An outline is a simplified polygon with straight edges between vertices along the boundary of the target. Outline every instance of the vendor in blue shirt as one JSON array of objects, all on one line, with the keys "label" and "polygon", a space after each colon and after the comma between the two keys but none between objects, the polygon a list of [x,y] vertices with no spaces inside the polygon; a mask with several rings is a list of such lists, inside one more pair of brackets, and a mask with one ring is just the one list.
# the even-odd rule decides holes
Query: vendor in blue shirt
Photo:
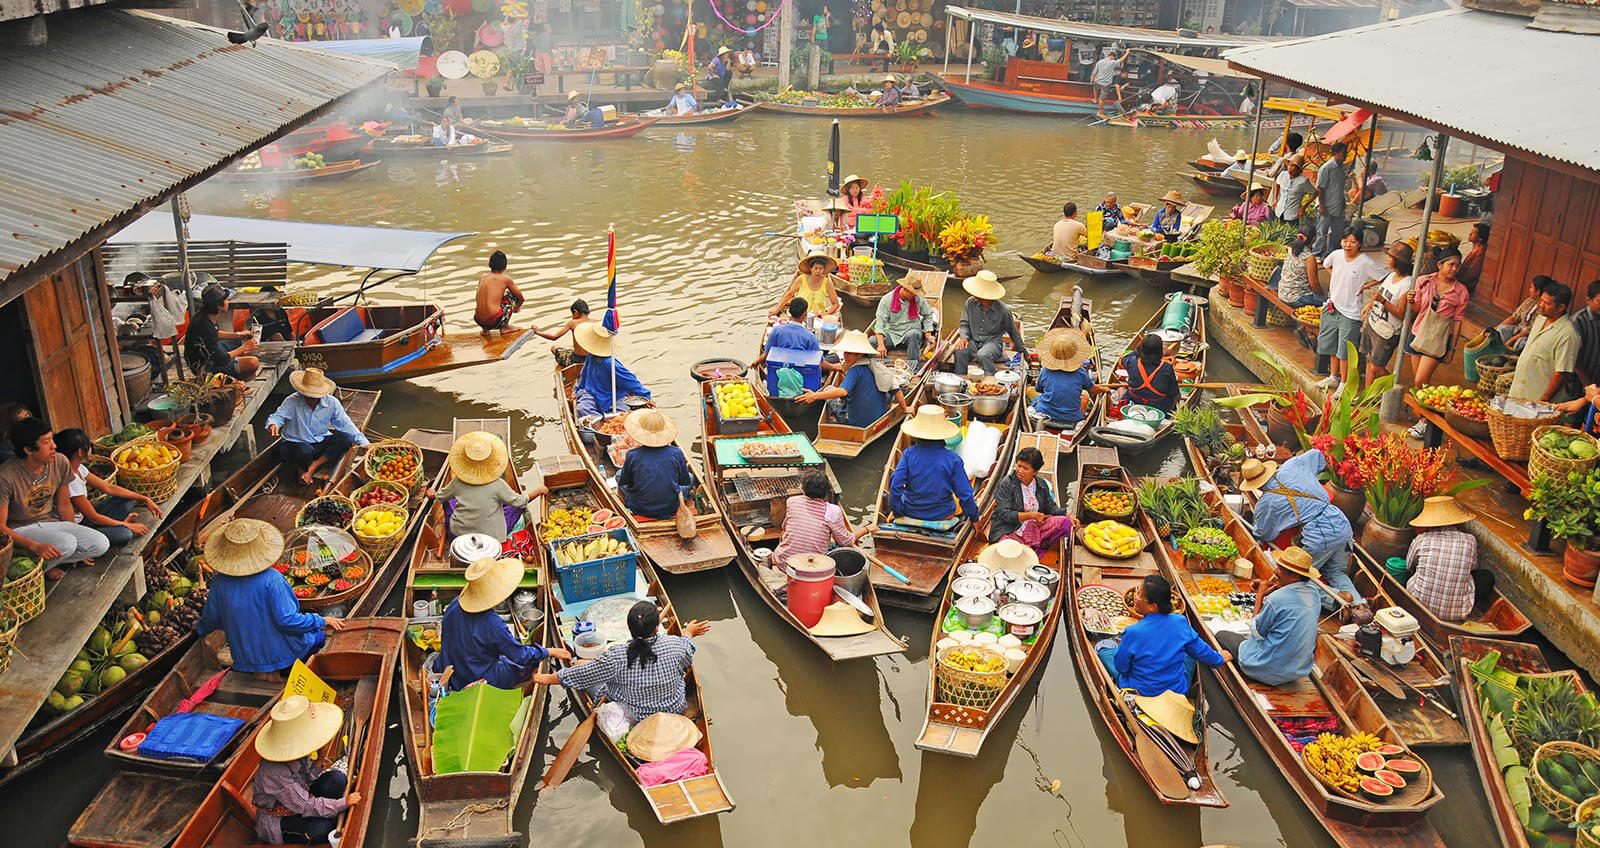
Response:
[{"label": "vendor in blue shirt", "polygon": [[1231,653],[1216,651],[1196,633],[1183,615],[1173,613],[1172,586],[1165,576],[1153,574],[1145,578],[1135,599],[1133,613],[1138,620],[1125,629],[1119,639],[1104,640],[1096,645],[1097,654],[1110,673],[1114,684],[1143,696],[1154,697],[1165,691],[1189,694],[1197,661],[1214,668],[1232,659]]},{"label": "vendor in blue shirt", "polygon": [[960,428],[946,417],[942,408],[936,405],[923,405],[901,428],[913,441],[903,452],[891,476],[889,496],[890,511],[896,519],[912,519],[924,521],[939,521],[953,517],[958,504],[962,516],[971,521],[979,520],[979,510],[960,455],[944,445],[946,441],[960,433]]},{"label": "vendor in blue shirt", "polygon": [[830,420],[853,427],[866,428],[878,421],[889,409],[890,402],[904,406],[904,394],[898,387],[891,392],[881,389],[871,363],[877,350],[864,331],[854,330],[845,333],[833,350],[841,356],[845,375],[840,384],[802,393],[797,399],[802,402],[828,400],[827,410]]},{"label": "vendor in blue shirt", "polygon": [[1312,671],[1320,614],[1320,592],[1309,580],[1318,576],[1308,552],[1298,547],[1291,547],[1276,554],[1276,570],[1272,580],[1262,581],[1257,591],[1256,611],[1248,634],[1226,631],[1216,633],[1216,641],[1225,650],[1236,656],[1241,673],[1263,684],[1278,686],[1306,677]]},{"label": "vendor in blue shirt", "polygon": [[[1324,581],[1348,603],[1359,606],[1366,603],[1348,574],[1353,531],[1347,516],[1333,504],[1318,475],[1327,467],[1321,450],[1309,449],[1280,464],[1246,459],[1240,466],[1240,490],[1260,492],[1253,513],[1253,536],[1264,544],[1298,528],[1300,546],[1311,555],[1315,567]],[[1332,597],[1324,597],[1322,607],[1330,612],[1337,605]]]},{"label": "vendor in blue shirt", "polygon": [[284,575],[270,568],[284,556],[284,538],[271,523],[240,517],[213,531],[204,544],[205,563],[215,572],[209,584],[209,593],[195,630],[201,637],[221,629],[225,634],[235,671],[265,676],[287,671],[296,660],[305,660],[325,646],[324,628],[335,631],[344,629],[340,620],[302,611]]},{"label": "vendor in blue shirt", "polygon": [[617,472],[616,481],[625,507],[636,516],[651,520],[669,520],[676,515],[682,496],[694,485],[695,480],[684,454],[675,443],[677,432],[676,425],[665,413],[653,408],[630,412],[624,423],[625,432],[639,445],[628,450],[622,468]]},{"label": "vendor in blue shirt", "polygon": [[1183,203],[1181,195],[1175,190],[1170,190],[1160,200],[1164,205],[1162,209],[1158,211],[1151,226],[1151,230],[1163,236],[1168,241],[1175,240],[1181,231],[1182,225],[1181,207]]},{"label": "vendor in blue shirt", "polygon": [[1094,375],[1082,366],[1094,354],[1094,350],[1082,332],[1074,328],[1062,327],[1048,331],[1041,340],[1037,348],[1042,368],[1036,384],[1038,395],[1032,404],[1032,413],[1049,421],[1070,427],[1082,421],[1085,416],[1083,409],[1083,395],[1094,387]]},{"label": "vendor in blue shirt", "polygon": [[806,328],[804,324],[809,305],[804,298],[797,296],[791,299],[787,307],[788,320],[776,323],[768,333],[763,352],[752,362],[752,367],[764,363],[770,350],[774,348],[808,351],[820,350],[820,344],[815,334]]},{"label": "vendor in blue shirt", "polygon": [[444,612],[441,625],[441,649],[433,662],[433,672],[440,673],[453,666],[447,686],[450,691],[457,691],[479,681],[500,689],[517,689],[534,674],[547,656],[570,661],[571,655],[566,649],[523,644],[514,637],[508,625],[494,612],[494,608],[506,601],[517,588],[524,576],[524,565],[516,559],[484,558],[473,563],[465,571],[466,587]]},{"label": "vendor in blue shirt", "polygon": [[575,344],[587,352],[575,386],[575,402],[577,414],[581,417],[604,414],[609,415],[626,409],[625,398],[633,395],[650,401],[651,393],[631,370],[613,359],[613,334],[598,321],[579,323],[573,329]]},{"label": "vendor in blue shirt", "polygon": [[1180,397],[1180,387],[1173,364],[1163,358],[1164,344],[1160,336],[1152,332],[1145,335],[1140,342],[1136,351],[1125,355],[1120,363],[1121,370],[1126,373],[1127,385],[1126,402],[1154,407],[1169,415],[1174,411]]},{"label": "vendor in blue shirt", "polygon": [[350,418],[339,399],[332,396],[338,386],[317,367],[292,372],[290,381],[296,393],[289,396],[267,419],[268,434],[282,439],[277,448],[283,462],[298,472],[301,483],[310,484],[315,472],[325,464],[335,469],[352,445],[366,446],[369,441]]}]

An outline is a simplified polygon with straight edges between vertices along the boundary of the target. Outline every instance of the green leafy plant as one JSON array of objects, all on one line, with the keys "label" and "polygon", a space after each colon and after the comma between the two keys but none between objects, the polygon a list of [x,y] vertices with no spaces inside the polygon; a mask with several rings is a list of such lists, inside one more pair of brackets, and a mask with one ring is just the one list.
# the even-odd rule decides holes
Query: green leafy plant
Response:
[{"label": "green leafy plant", "polygon": [[1212,562],[1230,560],[1238,555],[1237,543],[1224,531],[1211,527],[1197,526],[1191,528],[1177,540],[1177,549],[1187,557]]},{"label": "green leafy plant", "polygon": [[1387,433],[1375,438],[1356,437],[1356,462],[1365,484],[1365,494],[1375,520],[1392,527],[1405,527],[1421,513],[1425,499],[1435,495],[1454,495],[1489,483],[1488,477],[1450,483],[1455,471],[1449,467],[1450,457],[1444,449],[1411,448],[1398,433]]},{"label": "green leafy plant", "polygon": [[1525,518],[1543,521],[1553,537],[1564,540],[1569,545],[1585,551],[1600,551],[1600,541],[1596,537],[1600,525],[1600,469],[1593,469],[1586,473],[1571,473],[1563,477],[1555,475],[1540,475],[1534,479]]},{"label": "green leafy plant", "polygon": [[516,733],[511,726],[524,697],[519,690],[499,689],[485,684],[470,687],[447,695],[439,700],[436,709],[432,751],[435,774],[498,771],[516,743]]},{"label": "green leafy plant", "polygon": [[421,22],[427,30],[437,54],[453,49],[458,29],[458,20],[446,11],[436,14],[426,14],[422,16]]},{"label": "green leafy plant", "polygon": [[1238,219],[1223,221],[1209,221],[1202,225],[1194,260],[1197,272],[1202,276],[1219,278],[1231,278],[1241,276],[1245,269],[1249,247],[1253,245],[1253,239],[1247,239],[1245,224]]},{"label": "green leafy plant", "polygon": [[934,193],[930,187],[917,187],[907,181],[901,183],[895,190],[886,194],[874,204],[874,212],[896,214],[899,218],[899,232],[892,238],[900,245],[911,251],[935,252],[940,232],[963,217],[959,199],[951,192]]},{"label": "green leafy plant", "polygon": [[1259,225],[1256,238],[1258,244],[1271,244],[1286,245],[1293,239],[1297,232],[1297,227],[1295,223],[1278,220],[1274,220]]},{"label": "green leafy plant", "polygon": [[1468,164],[1446,170],[1441,178],[1440,185],[1447,190],[1456,191],[1463,189],[1481,189],[1484,185],[1483,179],[1480,169],[1475,165]]},{"label": "green leafy plant", "polygon": [[891,54],[895,63],[899,65],[916,65],[922,54],[918,44],[906,38],[897,44]]},{"label": "green leafy plant", "polygon": [[1181,407],[1174,413],[1174,428],[1181,435],[1193,441],[1205,456],[1220,457],[1226,454],[1234,440],[1227,430],[1216,405],[1209,404]]},{"label": "green leafy plant", "polygon": [[1002,68],[1007,64],[1009,58],[1003,46],[995,42],[982,48],[981,58],[985,66],[991,69]]}]

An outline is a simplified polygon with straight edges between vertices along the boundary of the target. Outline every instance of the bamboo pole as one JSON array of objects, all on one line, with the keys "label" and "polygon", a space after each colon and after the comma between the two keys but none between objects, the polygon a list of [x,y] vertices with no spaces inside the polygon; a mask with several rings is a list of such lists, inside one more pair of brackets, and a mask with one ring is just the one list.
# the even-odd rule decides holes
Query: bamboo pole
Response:
[{"label": "bamboo pole", "polygon": [[[1413,285],[1421,273],[1427,248],[1427,234],[1430,227],[1434,200],[1434,193],[1441,179],[1449,137],[1441,132],[1438,136],[1422,217],[1417,249],[1414,254],[1412,273]],[[1413,318],[1412,304],[1408,302],[1400,329],[1402,342],[1398,347],[1393,374],[1397,377],[1394,386],[1384,394],[1380,404],[1380,413],[1383,420],[1390,422],[1400,422],[1403,405],[1403,365],[1411,335],[1410,329]]]}]

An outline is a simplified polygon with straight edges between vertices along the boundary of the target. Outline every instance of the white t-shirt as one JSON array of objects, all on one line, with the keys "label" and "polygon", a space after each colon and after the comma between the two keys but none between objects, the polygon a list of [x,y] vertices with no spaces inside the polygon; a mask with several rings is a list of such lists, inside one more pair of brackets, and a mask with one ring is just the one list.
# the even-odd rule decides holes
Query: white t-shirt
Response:
[{"label": "white t-shirt", "polygon": [[[1375,297],[1367,321],[1377,335],[1385,339],[1393,338],[1395,333],[1401,328],[1402,319],[1391,314]],[[1383,298],[1391,302],[1397,301],[1413,288],[1413,282],[1410,275],[1403,275],[1392,271],[1378,289]]]},{"label": "white t-shirt", "polygon": [[1387,272],[1384,266],[1367,254],[1358,254],[1354,260],[1347,260],[1341,248],[1325,257],[1323,266],[1331,271],[1329,290],[1330,300],[1341,315],[1351,320],[1359,320],[1361,316],[1361,288],[1367,281],[1383,279]]},{"label": "white t-shirt", "polygon": [[1169,84],[1164,84],[1151,91],[1151,98],[1154,105],[1164,105],[1174,98],[1177,94],[1177,88]]},{"label": "white t-shirt", "polygon": [[[90,472],[86,465],[81,464],[76,467],[75,472],[67,482],[67,486],[70,498],[87,497],[87,478]],[[73,521],[81,524],[83,520],[82,514],[75,511]]]}]

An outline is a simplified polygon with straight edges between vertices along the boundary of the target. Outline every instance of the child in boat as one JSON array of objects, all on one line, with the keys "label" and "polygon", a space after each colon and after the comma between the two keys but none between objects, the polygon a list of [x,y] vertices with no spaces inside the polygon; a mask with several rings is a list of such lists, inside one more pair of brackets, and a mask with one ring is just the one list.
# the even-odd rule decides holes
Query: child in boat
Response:
[{"label": "child in boat", "polygon": [[362,801],[360,792],[347,792],[349,780],[345,771],[318,768],[312,758],[339,733],[345,722],[342,709],[333,703],[312,703],[304,695],[289,695],[276,704],[254,743],[262,761],[252,781],[256,836],[266,844],[324,844],[337,825],[338,814]]},{"label": "child in boat", "polygon": [[501,251],[495,250],[489,260],[490,272],[482,275],[478,285],[474,320],[480,326],[483,335],[487,337],[492,330],[498,330],[503,334],[511,330],[510,321],[513,313],[519,311],[524,299],[523,294],[509,275],[505,273],[507,266],[507,256]]}]

